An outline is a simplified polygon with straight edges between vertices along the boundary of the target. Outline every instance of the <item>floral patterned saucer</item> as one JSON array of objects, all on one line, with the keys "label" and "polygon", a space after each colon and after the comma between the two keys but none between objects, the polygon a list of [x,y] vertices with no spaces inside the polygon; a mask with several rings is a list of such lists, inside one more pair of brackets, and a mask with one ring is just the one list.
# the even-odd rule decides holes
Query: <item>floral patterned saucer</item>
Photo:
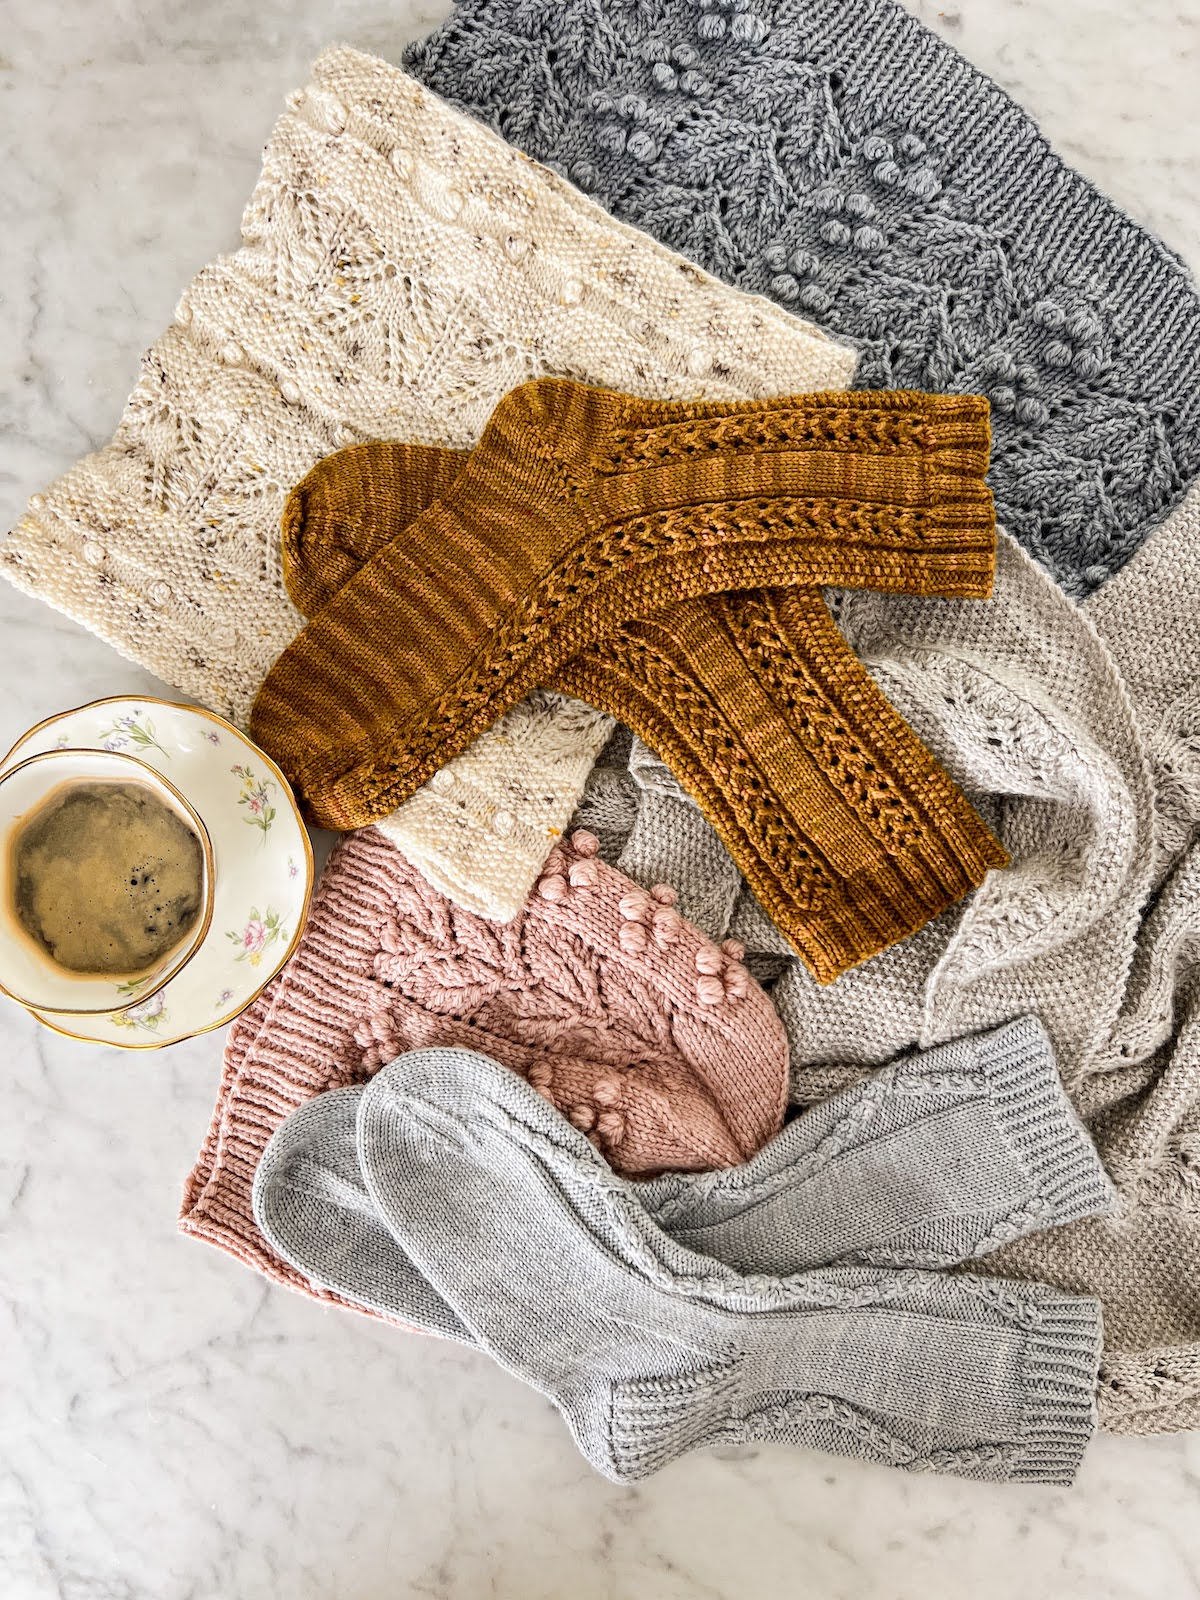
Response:
[{"label": "floral patterned saucer", "polygon": [[211,838],[215,862],[213,915],[209,932],[182,970],[146,1002],[136,1002],[137,983],[114,985],[114,1011],[96,1014],[32,1012],[46,1025],[75,1038],[130,1048],[162,1047],[227,1024],[253,1002],[288,959],[299,940],[312,892],[314,865],[310,840],[283,774],[268,757],[227,721],[202,709],[144,697],[115,697],[59,714],[27,732],[0,763],[0,771],[41,751],[68,748],[99,749],[134,755],[169,779],[203,819]]}]

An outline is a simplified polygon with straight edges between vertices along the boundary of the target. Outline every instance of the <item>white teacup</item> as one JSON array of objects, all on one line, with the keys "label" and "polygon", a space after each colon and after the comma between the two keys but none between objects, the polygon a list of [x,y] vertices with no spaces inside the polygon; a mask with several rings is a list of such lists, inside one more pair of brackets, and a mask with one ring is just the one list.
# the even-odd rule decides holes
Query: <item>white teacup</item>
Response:
[{"label": "white teacup", "polygon": [[184,821],[200,842],[202,853],[202,910],[188,935],[165,955],[159,967],[138,975],[137,992],[139,1003],[150,998],[184,967],[207,935],[213,913],[214,887],[213,849],[205,822],[176,788],[155,769],[133,756],[100,750],[61,748],[29,757],[0,775],[0,909],[4,913],[0,937],[0,990],[25,1006],[41,1012],[83,1015],[113,1011],[114,985],[110,975],[74,973],[55,963],[21,924],[15,910],[13,840],[22,823],[56,790],[69,783],[114,781],[143,785]]}]

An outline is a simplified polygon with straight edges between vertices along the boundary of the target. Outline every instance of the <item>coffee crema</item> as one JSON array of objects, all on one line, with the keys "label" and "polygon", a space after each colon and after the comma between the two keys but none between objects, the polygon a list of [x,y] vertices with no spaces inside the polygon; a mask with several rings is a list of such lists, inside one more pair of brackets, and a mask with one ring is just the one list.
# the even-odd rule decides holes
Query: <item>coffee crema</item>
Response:
[{"label": "coffee crema", "polygon": [[134,979],[154,973],[193,931],[204,906],[204,853],[200,839],[179,813],[150,786],[139,782],[80,780],[62,783],[19,823],[11,839],[12,910],[24,930],[57,967],[76,976]]}]

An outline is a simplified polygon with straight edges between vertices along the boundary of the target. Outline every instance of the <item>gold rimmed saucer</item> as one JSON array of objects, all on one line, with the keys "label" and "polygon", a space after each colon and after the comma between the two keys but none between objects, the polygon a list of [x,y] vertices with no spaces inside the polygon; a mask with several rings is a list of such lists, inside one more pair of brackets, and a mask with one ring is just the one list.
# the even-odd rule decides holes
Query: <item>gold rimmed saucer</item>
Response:
[{"label": "gold rimmed saucer", "polygon": [[285,777],[275,764],[228,721],[198,708],[143,696],[106,698],[47,719],[22,736],[0,764],[0,773],[35,754],[67,748],[126,753],[154,769],[176,787],[203,820],[212,842],[214,866],[213,910],[209,930],[181,971],[144,1001],[137,998],[138,983],[114,985],[114,1010],[97,1014],[30,1011],[46,1025],[73,1038],[135,1049],[160,1048],[225,1025],[253,1002],[288,959],[299,940],[313,890],[314,864],[310,840]]}]

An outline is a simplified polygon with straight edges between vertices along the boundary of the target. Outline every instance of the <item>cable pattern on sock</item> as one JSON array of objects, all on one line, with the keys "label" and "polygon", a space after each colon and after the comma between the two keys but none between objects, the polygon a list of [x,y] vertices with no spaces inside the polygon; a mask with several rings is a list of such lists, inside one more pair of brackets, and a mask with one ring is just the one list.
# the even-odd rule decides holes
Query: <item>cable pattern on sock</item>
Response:
[{"label": "cable pattern on sock", "polygon": [[[357,1116],[357,1156],[372,1202],[427,1281],[466,1319],[481,1345],[556,1403],[592,1464],[623,1482],[700,1445],[758,1437],[805,1443],[920,1469],[1067,1482],[1095,1424],[1094,1387],[1100,1333],[1097,1303],[1045,1288],[923,1273],[834,1267],[781,1278],[727,1269],[666,1237],[573,1130],[537,1109],[537,1099],[483,1058],[420,1052],[392,1064],[365,1093]],[[541,1196],[537,1215],[555,1231],[556,1258],[573,1257],[575,1283],[587,1286],[570,1327],[561,1328],[547,1317],[545,1272],[530,1264],[531,1281],[500,1288],[493,1274],[462,1262],[459,1240],[486,1195],[506,1211],[527,1185]],[[955,1378],[977,1363],[978,1390],[948,1405]],[[491,1229],[491,1253],[505,1256],[503,1226]],[[941,1362],[943,1378],[930,1384],[930,1359]],[[427,1212],[407,1196],[430,1193]]]}]

